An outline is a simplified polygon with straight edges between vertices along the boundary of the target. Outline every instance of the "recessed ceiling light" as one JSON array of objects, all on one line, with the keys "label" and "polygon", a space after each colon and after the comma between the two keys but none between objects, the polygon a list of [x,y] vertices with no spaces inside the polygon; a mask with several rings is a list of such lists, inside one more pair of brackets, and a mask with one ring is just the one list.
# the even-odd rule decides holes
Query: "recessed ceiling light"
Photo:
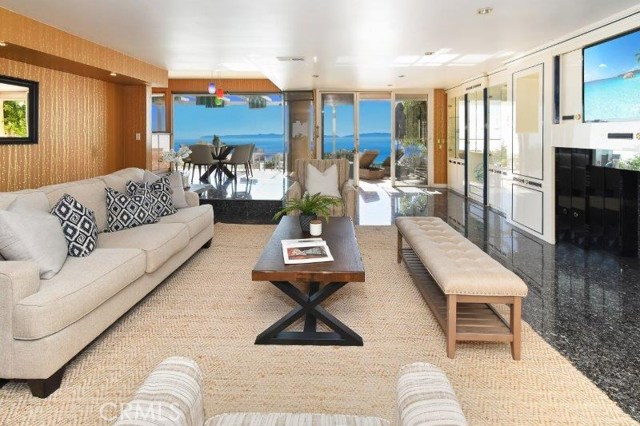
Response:
[{"label": "recessed ceiling light", "polygon": [[430,56],[434,54],[434,52],[432,51],[427,51],[423,54],[426,56]]},{"label": "recessed ceiling light", "polygon": [[404,76],[406,75],[400,75],[397,77],[402,78],[406,77]]},{"label": "recessed ceiling light", "polygon": [[477,14],[480,15],[485,15],[490,14],[493,10],[493,8],[491,7],[482,7],[477,10]]},{"label": "recessed ceiling light", "polygon": [[115,77],[117,76],[117,73],[113,72],[112,73],[111,71],[110,76]]},{"label": "recessed ceiling light", "polygon": [[390,84],[387,84],[387,87],[391,87],[394,85]]},{"label": "recessed ceiling light", "polygon": [[0,47],[6,47],[8,44],[6,42],[2,41],[0,41]]},{"label": "recessed ceiling light", "polygon": [[317,78],[321,77],[317,74],[312,75],[313,78]]}]

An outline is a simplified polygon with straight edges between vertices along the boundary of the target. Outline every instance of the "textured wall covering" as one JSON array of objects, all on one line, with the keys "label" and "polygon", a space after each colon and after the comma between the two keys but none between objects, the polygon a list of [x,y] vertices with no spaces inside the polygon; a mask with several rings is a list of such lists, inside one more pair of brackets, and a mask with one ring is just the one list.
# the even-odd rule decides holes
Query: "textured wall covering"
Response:
[{"label": "textured wall covering", "polygon": [[40,85],[39,120],[39,143],[35,145],[0,145],[0,191],[11,191],[91,177],[107,173],[121,168],[124,164],[121,107],[123,100],[123,86],[0,58],[0,74],[38,81]]}]

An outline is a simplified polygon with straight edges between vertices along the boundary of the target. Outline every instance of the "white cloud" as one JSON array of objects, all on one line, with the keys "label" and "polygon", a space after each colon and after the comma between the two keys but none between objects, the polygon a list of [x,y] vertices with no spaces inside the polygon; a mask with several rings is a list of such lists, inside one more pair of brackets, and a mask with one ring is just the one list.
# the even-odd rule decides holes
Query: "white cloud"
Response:
[{"label": "white cloud", "polygon": [[598,65],[600,66],[598,67],[602,68],[606,68],[607,66],[607,64],[602,63]]}]

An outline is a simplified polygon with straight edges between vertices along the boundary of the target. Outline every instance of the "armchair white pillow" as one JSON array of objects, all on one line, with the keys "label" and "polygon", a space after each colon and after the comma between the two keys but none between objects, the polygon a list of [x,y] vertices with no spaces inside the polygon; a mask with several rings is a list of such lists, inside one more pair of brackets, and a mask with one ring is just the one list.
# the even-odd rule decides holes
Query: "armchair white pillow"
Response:
[{"label": "armchair white pillow", "polygon": [[339,198],[341,198],[341,194],[338,185],[338,170],[335,164],[326,169],[324,172],[319,171],[317,168],[310,164],[307,164],[305,183],[306,191],[307,192],[312,195],[319,193],[323,195]]}]

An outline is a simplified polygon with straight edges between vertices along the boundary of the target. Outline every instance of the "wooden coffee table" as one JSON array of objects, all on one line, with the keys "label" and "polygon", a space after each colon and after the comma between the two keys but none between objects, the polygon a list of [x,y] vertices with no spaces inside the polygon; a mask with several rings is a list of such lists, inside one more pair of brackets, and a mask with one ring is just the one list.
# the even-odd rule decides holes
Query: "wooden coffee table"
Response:
[{"label": "wooden coffee table", "polygon": [[[297,307],[256,337],[255,344],[316,345],[363,346],[363,340],[359,335],[324,309],[320,304],[349,282],[365,282],[365,273],[351,218],[339,217],[331,217],[328,223],[324,223],[322,237],[327,243],[333,257],[333,262],[292,265],[284,265],[281,240],[309,238],[301,232],[298,217],[285,215],[275,230],[252,271],[252,281],[268,281],[297,303]],[[303,331],[286,331],[284,330],[302,317],[306,317]],[[308,296],[291,283],[302,282],[308,284],[309,288]],[[317,319],[334,331],[328,332],[317,331]]]}]

